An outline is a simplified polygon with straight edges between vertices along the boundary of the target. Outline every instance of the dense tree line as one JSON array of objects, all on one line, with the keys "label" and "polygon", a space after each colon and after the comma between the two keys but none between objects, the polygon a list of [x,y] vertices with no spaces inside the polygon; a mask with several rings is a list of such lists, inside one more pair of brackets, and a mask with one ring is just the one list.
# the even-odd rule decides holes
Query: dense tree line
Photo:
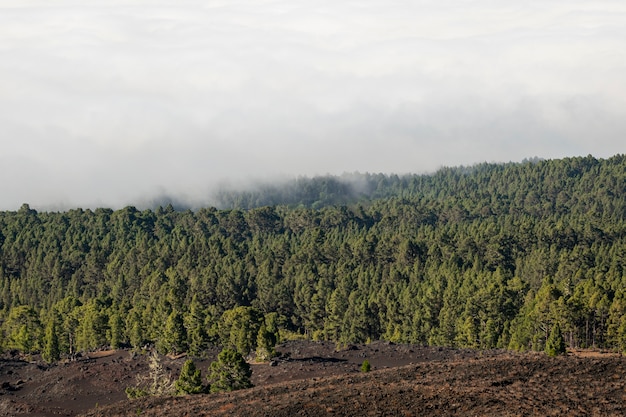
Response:
[{"label": "dense tree line", "polygon": [[271,350],[279,334],[349,343],[379,339],[434,345],[543,350],[555,325],[569,347],[626,348],[626,155],[606,159],[587,157],[442,169],[433,175],[363,175],[367,198],[346,199],[346,204],[292,204],[218,210],[213,207],[179,212],[170,206],[141,211],[134,208],[37,212],[25,204],[16,212],[0,212],[0,347],[30,353],[41,352],[46,360],[105,346],[143,346],[153,343],[160,352],[189,352],[200,357],[207,346],[219,344],[243,352]]}]

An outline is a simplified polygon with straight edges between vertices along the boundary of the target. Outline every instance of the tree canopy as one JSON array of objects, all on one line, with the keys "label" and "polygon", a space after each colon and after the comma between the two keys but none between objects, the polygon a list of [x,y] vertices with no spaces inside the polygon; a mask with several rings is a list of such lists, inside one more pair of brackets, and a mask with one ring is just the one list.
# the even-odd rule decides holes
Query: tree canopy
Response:
[{"label": "tree canopy", "polygon": [[[347,343],[380,339],[433,345],[544,350],[552,329],[557,322],[567,347],[602,347],[626,350],[626,156],[619,155],[606,159],[587,157],[444,168],[431,175],[353,174],[349,191],[336,184],[347,182],[346,177],[300,180],[290,187],[223,195],[232,207],[177,211],[171,206],[142,211],[135,208],[38,212],[25,205],[15,212],[0,212],[0,347],[29,354],[41,352],[50,360],[79,351],[109,346],[141,347],[153,343],[161,353],[190,351],[199,356],[210,345],[223,345],[247,354],[259,348],[269,350],[280,334]],[[285,201],[273,196],[291,193],[298,197]]]}]

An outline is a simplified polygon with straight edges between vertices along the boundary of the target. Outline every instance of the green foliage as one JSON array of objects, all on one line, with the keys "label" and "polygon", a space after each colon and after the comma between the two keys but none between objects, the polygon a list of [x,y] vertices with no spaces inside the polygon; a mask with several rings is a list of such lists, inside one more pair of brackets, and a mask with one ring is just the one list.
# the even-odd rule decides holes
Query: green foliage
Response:
[{"label": "green foliage", "polygon": [[12,349],[16,349],[24,353],[29,354],[34,353],[40,349],[41,331],[41,324],[34,309],[29,306],[22,305],[11,309],[9,313],[8,317],[4,326],[8,347]]},{"label": "green foliage", "polygon": [[123,330],[124,328],[124,324],[118,312],[113,312],[109,317],[109,321],[108,326],[110,330],[110,333],[108,338],[111,349],[118,349],[124,340]]},{"label": "green foliage", "polygon": [[546,342],[545,351],[549,356],[554,356],[561,355],[566,353],[566,348],[562,333],[558,322],[553,325],[549,336]]},{"label": "green foliage", "polygon": [[163,336],[159,339],[159,343],[157,345],[158,350],[163,353],[172,353],[176,354],[185,351],[187,348],[187,334],[184,326],[183,317],[181,313],[177,311],[173,311],[167,318],[164,329]]},{"label": "green foliage", "polygon": [[197,369],[192,359],[185,361],[179,376],[175,383],[175,390],[178,395],[196,394],[203,393],[205,389],[202,384],[201,370]]},{"label": "green foliage", "polygon": [[370,371],[371,370],[371,366],[369,361],[366,359],[365,359],[362,364],[360,370],[362,371],[360,372],[366,373]]},{"label": "green foliage", "polygon": [[78,325],[76,332],[76,346],[78,350],[87,351],[102,347],[107,345],[107,340],[106,336],[108,331],[109,320],[106,313],[106,306],[100,299],[91,299],[89,302],[77,308],[76,310]]},{"label": "green foliage", "polygon": [[143,389],[136,387],[128,387],[124,390],[126,394],[129,399],[134,399],[144,397],[149,395],[148,392]]},{"label": "green foliage", "polygon": [[[259,332],[264,321],[262,313],[258,310],[252,307],[241,306],[224,312],[221,318],[219,325],[220,338],[223,346],[236,350],[245,356],[256,349],[259,338]],[[265,344],[265,338],[261,341]],[[264,332],[263,337],[266,337]]]},{"label": "green foliage", "polygon": [[185,326],[188,339],[188,352],[190,355],[198,357],[203,355],[204,350],[208,347],[210,340],[206,327],[206,322],[209,317],[207,312],[199,301],[197,295],[194,295],[189,308],[189,313],[185,317]]},{"label": "green foliage", "polygon": [[[626,298],[624,294],[626,263],[626,155],[604,159],[584,157],[442,169],[431,175],[358,174],[297,180],[282,187],[267,187],[251,192],[221,194],[228,209],[209,208],[180,212],[170,206],[141,211],[135,208],[38,212],[25,205],[15,212],[0,212],[0,348],[43,354],[57,343],[60,357],[107,346],[131,346],[138,351],[155,344],[161,352],[206,356],[209,346],[217,344],[262,358],[271,354],[275,338],[329,340],[342,345],[374,340],[480,348],[545,349],[554,322],[559,322],[567,347],[599,347],[626,351]],[[54,316],[55,332],[46,332]]]},{"label": "green foliage", "polygon": [[274,346],[275,347],[277,338],[276,335],[267,330],[265,323],[261,323],[257,337],[256,350],[256,360],[259,362],[264,362],[270,360],[275,354]]},{"label": "green foliage", "polygon": [[44,345],[42,355],[43,360],[49,363],[54,363],[60,359],[60,355],[59,340],[57,332],[56,320],[53,316],[49,321],[47,325],[45,330],[44,341]]},{"label": "green foliage", "polygon": [[82,304],[74,297],[69,295],[55,303],[52,314],[57,316],[59,321],[58,331],[59,333],[59,343],[60,351],[71,355],[75,353],[76,349],[76,336],[79,325],[78,316],[79,308]]},{"label": "green foliage", "polygon": [[208,380],[210,388],[210,392],[215,392],[230,391],[249,388],[253,386],[250,380],[252,373],[250,366],[239,352],[231,349],[223,349],[218,356],[217,361],[210,363]]}]

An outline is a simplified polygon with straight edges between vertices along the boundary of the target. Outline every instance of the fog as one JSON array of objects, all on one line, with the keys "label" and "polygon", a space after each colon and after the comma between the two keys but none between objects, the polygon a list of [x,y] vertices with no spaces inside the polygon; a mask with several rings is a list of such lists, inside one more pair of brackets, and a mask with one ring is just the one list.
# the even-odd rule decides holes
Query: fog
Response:
[{"label": "fog", "polygon": [[0,210],[17,210],[23,202],[42,210],[139,205],[167,196],[194,205],[209,204],[212,190],[225,184],[236,186],[293,177],[355,172],[424,173],[448,166],[488,162],[520,161],[527,157],[556,158],[591,154],[600,158],[623,152],[626,124],[626,3],[615,1],[436,1],[288,1],[54,0],[3,0],[0,6]]}]

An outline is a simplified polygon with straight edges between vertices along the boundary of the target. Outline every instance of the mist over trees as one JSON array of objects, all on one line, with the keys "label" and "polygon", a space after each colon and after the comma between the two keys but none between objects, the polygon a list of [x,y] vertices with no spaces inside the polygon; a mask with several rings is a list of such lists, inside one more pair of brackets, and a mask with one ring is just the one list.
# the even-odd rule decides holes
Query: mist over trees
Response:
[{"label": "mist over trees", "polygon": [[288,187],[222,195],[231,209],[204,208],[177,212],[171,205],[146,211],[133,208],[38,212],[25,205],[15,212],[0,212],[0,349],[41,354],[49,361],[77,352],[106,347],[154,345],[161,353],[189,352],[200,357],[208,346],[219,345],[245,355],[255,351],[267,353],[281,337],[305,337],[347,344],[382,339],[397,342],[466,347],[544,350],[556,325],[567,347],[602,347],[626,351],[626,155],[604,159],[584,157],[442,169],[431,175],[356,174],[349,186],[339,178],[325,177],[297,181]]}]

